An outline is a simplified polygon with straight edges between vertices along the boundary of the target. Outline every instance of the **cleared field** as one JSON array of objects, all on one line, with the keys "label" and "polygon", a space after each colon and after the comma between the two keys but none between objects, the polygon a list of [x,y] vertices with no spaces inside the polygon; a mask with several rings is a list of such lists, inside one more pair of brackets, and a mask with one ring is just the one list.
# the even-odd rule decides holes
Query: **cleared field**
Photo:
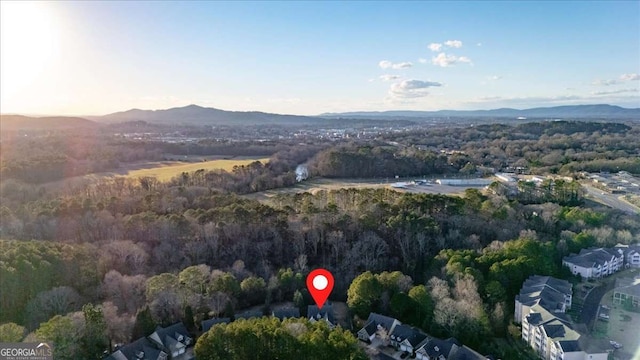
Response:
[{"label": "cleared field", "polygon": [[219,169],[228,171],[232,170],[234,166],[238,166],[247,165],[255,161],[259,161],[265,164],[269,158],[260,158],[258,159],[224,159],[192,163],[176,162],[161,162],[148,164],[144,167],[151,166],[153,167],[129,170],[123,176],[136,178],[145,177],[154,177],[161,181],[168,181],[172,178],[184,172],[194,172],[201,169],[209,171]]},{"label": "cleared field", "polygon": [[157,162],[149,162],[130,164],[115,171],[110,172],[94,173],[81,176],[71,177],[56,181],[43,184],[50,190],[71,189],[84,186],[119,177],[137,178],[144,177],[155,177],[160,181],[164,182],[184,172],[194,172],[200,169],[209,170],[220,169],[230,171],[236,166],[246,165],[258,160],[264,164],[270,159],[266,158],[259,158],[243,157],[232,159],[218,159],[206,161],[192,162],[169,161]]},{"label": "cleared field", "polygon": [[291,187],[275,189],[244,195],[245,197],[256,200],[268,202],[270,199],[279,194],[291,194],[307,192],[314,193],[321,190],[337,190],[343,188],[386,188],[401,192],[462,195],[467,188],[472,188],[481,189],[484,187],[472,186],[451,186],[434,184],[426,185],[410,185],[405,188],[394,188],[391,186],[397,180],[381,179],[341,179],[313,178],[299,183]]}]

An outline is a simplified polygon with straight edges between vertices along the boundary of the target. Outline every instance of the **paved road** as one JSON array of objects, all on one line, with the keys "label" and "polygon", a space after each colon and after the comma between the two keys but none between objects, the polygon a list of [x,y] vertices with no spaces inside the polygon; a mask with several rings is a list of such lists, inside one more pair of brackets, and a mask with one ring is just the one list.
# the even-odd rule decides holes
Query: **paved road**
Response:
[{"label": "paved road", "polygon": [[603,193],[603,191],[584,184],[582,186],[586,189],[588,197],[589,197],[605,205],[613,208],[618,209],[631,214],[640,214],[640,209],[626,202],[619,199],[615,194]]},{"label": "paved road", "polygon": [[592,329],[595,321],[600,303],[603,297],[607,291],[611,290],[614,286],[614,282],[610,280],[606,285],[602,285],[592,289],[585,300],[582,311],[580,314],[578,322],[581,323],[586,324],[589,329]]}]

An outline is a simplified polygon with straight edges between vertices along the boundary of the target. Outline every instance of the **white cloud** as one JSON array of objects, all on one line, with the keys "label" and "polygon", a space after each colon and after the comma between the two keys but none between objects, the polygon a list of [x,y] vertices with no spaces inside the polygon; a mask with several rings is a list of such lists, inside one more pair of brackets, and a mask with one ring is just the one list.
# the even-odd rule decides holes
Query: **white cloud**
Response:
[{"label": "white cloud", "polygon": [[496,75],[492,75],[494,76],[488,76],[487,78],[488,80],[492,80],[496,81],[502,79],[502,76]]},{"label": "white cloud", "polygon": [[401,77],[397,75],[385,74],[386,75],[381,75],[379,78],[383,81],[391,81],[400,79]]},{"label": "white cloud", "polygon": [[592,82],[592,85],[601,86],[609,86],[614,85],[619,83],[619,81],[614,79],[610,79],[612,80],[596,80]]},{"label": "white cloud", "polygon": [[464,56],[458,57],[454,55],[448,55],[445,53],[439,53],[438,55],[432,58],[432,64],[443,67],[447,67],[454,64],[459,63],[471,63],[471,60],[469,58]]},{"label": "white cloud", "polygon": [[476,46],[481,47],[482,46],[482,42],[481,44],[480,42],[476,44]]},{"label": "white cloud", "polygon": [[637,89],[620,89],[618,90],[609,91],[593,92],[590,94],[595,95],[610,95],[626,93],[635,93],[640,91]]},{"label": "white cloud", "polygon": [[393,63],[390,61],[384,60],[379,62],[379,66],[383,69],[400,69],[409,68],[413,66],[414,65],[410,62]]},{"label": "white cloud", "polygon": [[640,80],[640,75],[636,73],[630,73],[628,74],[624,74],[620,76],[620,79],[624,81],[635,81]]},{"label": "white cloud", "polygon": [[422,58],[421,57],[418,61],[423,64],[424,64],[428,63],[428,59]]},{"label": "white cloud", "polygon": [[397,98],[412,98],[423,97],[428,95],[427,89],[430,87],[439,87],[443,85],[438,82],[415,80],[405,80],[391,85],[389,92],[390,95]]},{"label": "white cloud", "polygon": [[428,48],[432,51],[436,52],[440,51],[443,45],[440,43],[433,43],[429,44]]},{"label": "white cloud", "polygon": [[462,46],[462,42],[459,40],[449,40],[444,42],[444,44],[448,47],[457,48],[461,48]]}]

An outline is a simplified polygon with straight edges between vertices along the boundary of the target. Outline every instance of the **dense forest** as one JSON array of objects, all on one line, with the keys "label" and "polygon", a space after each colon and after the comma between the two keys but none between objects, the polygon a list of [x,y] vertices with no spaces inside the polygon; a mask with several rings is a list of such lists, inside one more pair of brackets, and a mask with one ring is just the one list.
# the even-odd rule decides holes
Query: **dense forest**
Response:
[{"label": "dense forest", "polygon": [[[182,321],[194,332],[201,320],[214,316],[232,316],[237,311],[258,305],[267,314],[272,304],[288,301],[303,310],[311,301],[303,282],[309,270],[321,266],[333,272],[336,281],[331,301],[347,301],[357,321],[374,311],[392,315],[439,337],[453,336],[482,352],[509,358],[513,351],[482,339],[509,336],[513,299],[525,278],[533,274],[569,277],[560,267],[561,257],[587,247],[640,242],[640,218],[606,208],[585,199],[578,182],[566,180],[547,181],[537,188],[522,186],[517,197],[492,188],[487,191],[468,190],[461,196],[404,193],[388,189],[345,189],[293,194],[284,192],[262,203],[240,194],[290,185],[294,165],[306,161],[314,175],[341,177],[471,173],[470,166],[516,165],[522,160],[534,171],[569,171],[570,163],[582,168],[596,163],[637,165],[638,129],[616,124],[590,125],[581,132],[571,125],[552,123],[514,126],[494,125],[461,129],[432,129],[429,133],[405,132],[367,145],[355,142],[338,144],[272,145],[272,160],[226,171],[185,173],[164,184],[152,178],[130,179],[120,178],[69,189],[52,189],[14,175],[5,179],[5,167],[0,188],[0,318],[0,341],[47,340],[56,342],[56,359],[90,358],[114,343],[125,343],[149,333],[156,326]],[[229,337],[229,344],[203,343],[196,348],[235,346],[250,327],[273,330],[286,342],[302,350],[316,346],[313,334],[328,331],[311,325],[263,321],[232,324],[213,331],[236,333],[240,338]],[[82,157],[108,150],[110,145],[91,144],[92,138],[64,141],[44,136],[42,147],[20,156],[11,143],[25,151],[31,140],[2,143],[3,164],[13,164],[19,157],[37,159],[62,147],[72,155],[74,144],[84,143]],[[566,161],[546,165],[545,156],[559,150]],[[353,347],[350,336],[332,345],[338,350]],[[114,157],[137,156],[113,144]],[[150,144],[140,144],[140,159],[147,157]],[[417,145],[397,146],[388,142],[413,142]],[[33,164],[22,169],[29,177]],[[266,346],[276,339],[260,338]]]},{"label": "dense forest", "polygon": [[481,125],[473,127],[459,128],[439,128],[388,134],[384,135],[384,139],[404,144],[409,144],[426,149],[454,150],[467,158],[470,163],[476,166],[488,166],[499,170],[508,167],[523,167],[540,174],[549,173],[572,174],[578,171],[596,172],[603,171],[613,172],[623,170],[640,175],[640,128],[637,124],[593,123],[561,121],[526,123],[515,126],[500,124]]}]

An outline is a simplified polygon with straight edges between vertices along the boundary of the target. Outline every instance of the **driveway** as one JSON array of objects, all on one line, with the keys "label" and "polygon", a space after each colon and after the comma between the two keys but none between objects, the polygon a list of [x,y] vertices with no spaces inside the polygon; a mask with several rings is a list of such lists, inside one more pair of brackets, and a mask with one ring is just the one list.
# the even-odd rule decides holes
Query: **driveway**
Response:
[{"label": "driveway", "polygon": [[606,292],[614,288],[614,281],[609,281],[604,285],[598,286],[591,290],[585,299],[582,311],[580,314],[578,322],[584,324],[591,330],[597,315],[599,306],[602,299]]}]

